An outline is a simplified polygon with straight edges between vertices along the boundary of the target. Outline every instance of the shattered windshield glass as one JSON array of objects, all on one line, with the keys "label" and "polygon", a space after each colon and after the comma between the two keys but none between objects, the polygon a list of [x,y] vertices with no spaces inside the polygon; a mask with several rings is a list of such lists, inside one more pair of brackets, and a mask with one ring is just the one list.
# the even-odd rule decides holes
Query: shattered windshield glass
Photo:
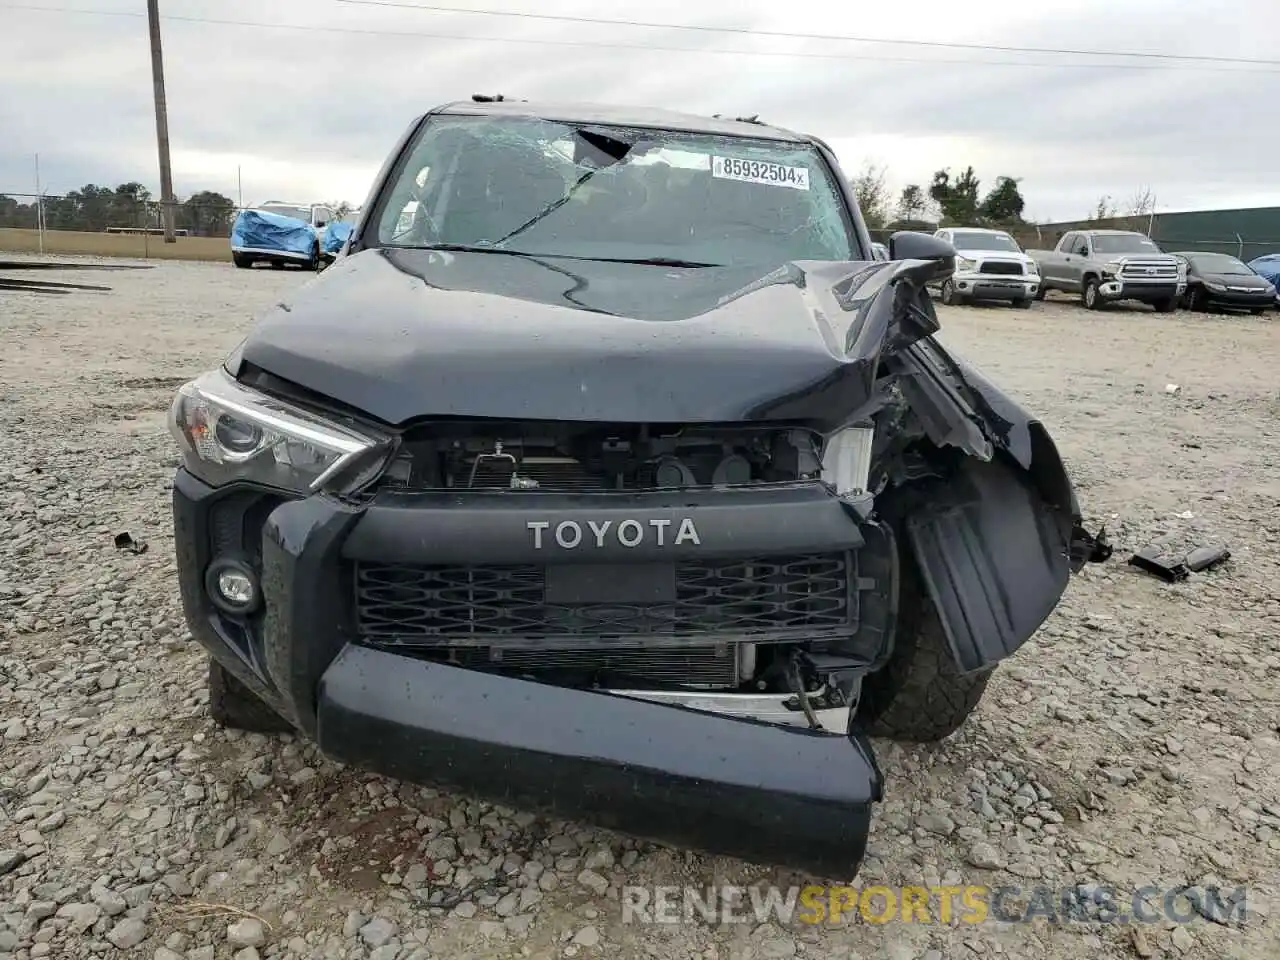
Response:
[{"label": "shattered windshield glass", "polygon": [[600,259],[677,261],[697,265],[776,265],[793,260],[859,260],[839,194],[828,167],[812,145],[669,131],[575,124],[531,118],[439,116],[425,126],[394,186],[378,212],[378,241],[385,246],[464,246],[534,255]]}]

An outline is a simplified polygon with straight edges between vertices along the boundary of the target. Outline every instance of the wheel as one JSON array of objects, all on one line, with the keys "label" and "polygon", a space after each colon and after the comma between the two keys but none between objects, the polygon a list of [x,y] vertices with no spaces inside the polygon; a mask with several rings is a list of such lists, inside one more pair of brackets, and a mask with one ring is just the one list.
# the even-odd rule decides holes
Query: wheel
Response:
[{"label": "wheel", "polygon": [[1198,312],[1207,312],[1208,301],[1206,291],[1201,287],[1196,286],[1188,289],[1186,296],[1186,308],[1191,311]]},{"label": "wheel", "polygon": [[1012,305],[1017,309],[1029,309],[1031,305],[1031,300],[1024,298],[1019,298],[1012,301]]},{"label": "wheel", "polygon": [[1092,277],[1086,280],[1082,292],[1082,302],[1085,308],[1091,310],[1098,310],[1102,309],[1104,302],[1100,292],[1098,279]]},{"label": "wheel", "polygon": [[1264,313],[1266,308],[1258,307],[1250,308],[1250,313],[1255,316],[1260,315]]},{"label": "wheel", "polygon": [[247,255],[238,253],[233,253],[233,261],[236,268],[247,269],[252,267],[254,262],[253,258]]},{"label": "wheel", "polygon": [[209,709],[211,717],[218,726],[260,733],[286,732],[293,729],[287,721],[273,710],[210,656],[207,685],[209,694]]},{"label": "wheel", "polygon": [[286,265],[284,261],[278,259],[270,261],[271,268],[275,270],[284,270]]},{"label": "wheel", "polygon": [[885,667],[864,679],[856,718],[871,735],[909,742],[939,741],[959,728],[979,704],[994,669],[968,675],[958,674],[939,615],[925,588],[914,558],[907,549],[902,548],[898,607],[899,611],[893,651]]},{"label": "wheel", "polygon": [[1169,297],[1154,303],[1155,310],[1159,313],[1171,313],[1177,310],[1178,302],[1176,297]]},{"label": "wheel", "polygon": [[956,291],[952,280],[948,279],[942,285],[940,293],[941,302],[946,305],[956,305],[960,303],[960,298]]},{"label": "wheel", "polygon": [[1038,301],[1044,301],[1046,298],[1047,291],[1042,281],[1037,287],[1037,291],[1034,295],[1034,299]]}]

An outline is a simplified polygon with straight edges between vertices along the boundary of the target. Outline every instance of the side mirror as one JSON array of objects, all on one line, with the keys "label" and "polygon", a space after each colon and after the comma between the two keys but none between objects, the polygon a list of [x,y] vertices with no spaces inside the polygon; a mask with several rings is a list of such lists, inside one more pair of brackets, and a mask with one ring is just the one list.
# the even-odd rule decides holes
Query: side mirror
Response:
[{"label": "side mirror", "polygon": [[888,243],[891,259],[896,261],[907,260],[935,261],[937,265],[934,276],[939,277],[948,276],[954,272],[956,251],[952,244],[929,234],[911,231],[900,231],[891,235]]}]

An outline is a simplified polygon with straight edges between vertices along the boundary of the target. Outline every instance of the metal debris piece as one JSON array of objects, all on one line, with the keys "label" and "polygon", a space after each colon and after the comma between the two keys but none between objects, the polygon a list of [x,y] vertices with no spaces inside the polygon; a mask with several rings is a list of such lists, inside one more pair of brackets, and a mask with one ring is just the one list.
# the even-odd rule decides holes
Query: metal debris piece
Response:
[{"label": "metal debris piece", "polygon": [[1180,558],[1161,553],[1157,547],[1149,546],[1139,551],[1130,558],[1129,564],[1152,574],[1170,583],[1185,581],[1191,572],[1201,572],[1229,559],[1231,555],[1226,547],[1198,547]]},{"label": "metal debris piece", "polygon": [[128,531],[119,533],[115,536],[114,542],[117,549],[136,554],[144,553],[148,548],[148,544],[144,541],[136,541]]}]

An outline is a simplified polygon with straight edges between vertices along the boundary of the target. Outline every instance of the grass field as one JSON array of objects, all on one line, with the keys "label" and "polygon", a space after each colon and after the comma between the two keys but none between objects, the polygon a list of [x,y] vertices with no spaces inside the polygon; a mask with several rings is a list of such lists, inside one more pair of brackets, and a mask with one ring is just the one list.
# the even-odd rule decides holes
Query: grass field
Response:
[{"label": "grass field", "polygon": [[[45,231],[42,251],[47,254],[82,255],[150,259],[211,261],[230,260],[231,255],[228,238],[177,237],[175,243],[167,244],[157,236],[65,231]],[[0,252],[29,253],[41,253],[40,235],[36,230],[0,228]]]}]

